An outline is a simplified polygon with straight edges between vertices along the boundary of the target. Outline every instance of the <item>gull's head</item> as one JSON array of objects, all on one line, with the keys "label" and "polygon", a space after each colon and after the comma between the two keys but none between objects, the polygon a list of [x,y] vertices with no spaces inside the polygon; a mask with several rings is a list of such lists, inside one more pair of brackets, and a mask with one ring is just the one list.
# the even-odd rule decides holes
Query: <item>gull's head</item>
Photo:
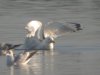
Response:
[{"label": "gull's head", "polygon": [[42,26],[42,23],[40,21],[36,20],[33,20],[29,22],[25,28],[26,29],[28,33],[35,33],[38,29],[38,28]]},{"label": "gull's head", "polygon": [[12,50],[7,50],[6,56],[13,56],[13,54],[14,54]]},{"label": "gull's head", "polygon": [[54,38],[50,37],[47,37],[46,40],[48,43],[55,43],[55,42]]},{"label": "gull's head", "polygon": [[54,45],[55,41],[53,37],[49,37],[45,38],[45,44],[49,45],[48,46],[48,48],[46,49],[53,50],[54,49]]}]

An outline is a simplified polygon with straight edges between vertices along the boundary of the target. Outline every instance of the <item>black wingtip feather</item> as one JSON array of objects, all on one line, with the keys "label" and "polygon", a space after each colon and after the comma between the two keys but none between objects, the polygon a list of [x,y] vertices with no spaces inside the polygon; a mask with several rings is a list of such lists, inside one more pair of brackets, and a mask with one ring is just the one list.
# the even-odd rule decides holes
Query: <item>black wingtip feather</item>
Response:
[{"label": "black wingtip feather", "polygon": [[74,24],[77,31],[82,30],[83,30],[80,23],[70,22],[68,23],[73,24]]},{"label": "black wingtip feather", "polygon": [[76,23],[75,24],[77,31],[82,30],[81,25],[82,24]]}]

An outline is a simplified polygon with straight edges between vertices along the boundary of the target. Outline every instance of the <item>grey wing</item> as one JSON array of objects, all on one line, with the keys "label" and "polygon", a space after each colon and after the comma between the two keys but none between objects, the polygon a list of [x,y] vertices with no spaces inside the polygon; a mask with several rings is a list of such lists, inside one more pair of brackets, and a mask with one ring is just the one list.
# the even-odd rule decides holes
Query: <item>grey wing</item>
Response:
[{"label": "grey wing", "polygon": [[19,55],[15,55],[15,57],[14,62],[20,61],[19,60],[21,57],[20,53]]},{"label": "grey wing", "polygon": [[46,26],[42,25],[39,29],[40,30],[37,30],[36,34],[37,38],[41,41],[45,39],[44,32],[44,27]]},{"label": "grey wing", "polygon": [[33,50],[40,44],[40,40],[39,42],[38,38],[33,37],[29,37],[25,39],[24,47],[26,51]]},{"label": "grey wing", "polygon": [[19,63],[25,63],[26,60],[29,55],[29,53],[27,52],[23,52],[19,53],[16,57],[15,55],[15,59],[14,62]]},{"label": "grey wing", "polygon": [[35,52],[23,52],[17,55],[15,58],[14,62],[19,63],[28,63],[30,59],[31,59],[33,55],[37,53],[37,51],[33,51]]},{"label": "grey wing", "polygon": [[44,33],[45,37],[50,36],[55,38],[60,36],[64,35],[69,32],[75,32],[79,30],[79,27],[81,29],[80,23],[78,26],[77,24],[79,23],[66,22],[67,23],[55,22],[50,22],[50,24],[49,22],[47,26],[45,26]]},{"label": "grey wing", "polygon": [[16,44],[16,45],[8,43],[1,43],[0,45],[0,49],[7,50],[13,49],[22,45],[23,44]]},{"label": "grey wing", "polygon": [[38,51],[37,50],[33,52],[30,52],[29,56],[26,58],[26,61],[30,59],[33,55],[37,53]]}]

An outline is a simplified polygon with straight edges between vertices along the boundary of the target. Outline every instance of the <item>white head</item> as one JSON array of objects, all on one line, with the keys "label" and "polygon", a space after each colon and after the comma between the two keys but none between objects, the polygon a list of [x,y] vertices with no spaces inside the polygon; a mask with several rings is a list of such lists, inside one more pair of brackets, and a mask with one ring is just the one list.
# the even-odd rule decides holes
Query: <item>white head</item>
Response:
[{"label": "white head", "polygon": [[29,22],[25,28],[27,30],[28,34],[36,35],[35,34],[35,33],[38,29],[38,28],[42,26],[42,23],[41,22],[36,20],[33,20]]},{"label": "white head", "polygon": [[55,43],[54,38],[50,37],[46,37],[48,38],[45,38],[45,42],[49,44],[51,43]]},{"label": "white head", "polygon": [[44,41],[45,42],[43,42],[47,49],[51,50],[55,49],[54,48],[55,41],[54,38],[50,37],[46,37]]}]

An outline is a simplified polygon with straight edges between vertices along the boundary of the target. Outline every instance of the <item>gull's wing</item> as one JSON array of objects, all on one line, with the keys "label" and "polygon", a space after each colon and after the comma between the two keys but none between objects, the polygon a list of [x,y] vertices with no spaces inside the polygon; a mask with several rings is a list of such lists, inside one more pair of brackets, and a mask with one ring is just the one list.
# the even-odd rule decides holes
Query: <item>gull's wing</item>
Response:
[{"label": "gull's wing", "polygon": [[81,25],[78,23],[66,22],[67,23],[55,22],[49,22],[51,23],[47,23],[49,24],[45,26],[44,33],[45,37],[50,36],[55,38],[60,36],[64,35],[69,32],[75,32],[79,30],[81,30]]},{"label": "gull's wing", "polygon": [[39,29],[42,25],[42,23],[41,22],[36,20],[33,20],[29,22],[25,28],[27,31],[28,32],[27,37],[36,36],[35,33],[36,35],[37,30],[39,30]]},{"label": "gull's wing", "polygon": [[41,42],[44,38],[45,40],[44,33],[44,29],[45,25],[43,25],[37,30],[36,35],[37,37]]},{"label": "gull's wing", "polygon": [[35,54],[37,53],[37,50],[33,52],[30,52],[29,56],[26,58],[26,62]]},{"label": "gull's wing", "polygon": [[35,52],[24,52],[20,53],[16,56],[14,61],[15,63],[19,63],[20,65],[20,63],[25,64],[27,64],[30,60],[34,54],[36,54],[37,51],[33,51]]},{"label": "gull's wing", "polygon": [[8,50],[13,49],[22,45],[23,44],[16,44],[16,45],[8,43],[1,43],[0,45],[0,49],[4,50]]},{"label": "gull's wing", "polygon": [[42,29],[42,23],[40,21],[34,20],[32,21],[30,21],[25,28],[28,32],[27,37],[25,39],[24,45],[23,45],[26,50],[27,51],[35,49],[41,42],[40,40],[42,40],[42,36],[41,38],[42,32],[41,33]]},{"label": "gull's wing", "polygon": [[27,54],[22,52],[17,55],[15,55],[15,57],[14,62],[18,63],[22,63],[24,60],[25,62],[25,60],[28,55],[28,52]]}]

